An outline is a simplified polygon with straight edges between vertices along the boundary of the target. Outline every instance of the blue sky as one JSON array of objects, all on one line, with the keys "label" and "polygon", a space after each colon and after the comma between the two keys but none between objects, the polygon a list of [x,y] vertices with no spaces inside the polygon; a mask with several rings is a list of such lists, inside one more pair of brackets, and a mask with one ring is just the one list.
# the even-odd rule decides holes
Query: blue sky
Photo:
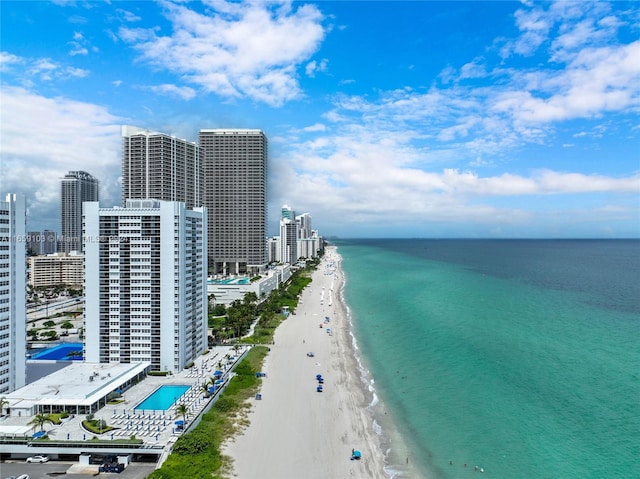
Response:
[{"label": "blue sky", "polygon": [[1,2],[0,82],[0,192],[24,192],[29,204],[28,230],[59,229],[59,180],[67,171],[82,169],[101,179],[101,204],[107,207],[120,204],[121,126],[127,124],[156,130],[195,142],[200,128],[260,128],[269,138],[269,234],[275,234],[281,206],[286,203],[299,213],[309,212],[322,235],[348,237],[640,237],[640,5],[636,2],[460,2],[407,1],[233,2],[210,0],[203,2],[110,1]]}]

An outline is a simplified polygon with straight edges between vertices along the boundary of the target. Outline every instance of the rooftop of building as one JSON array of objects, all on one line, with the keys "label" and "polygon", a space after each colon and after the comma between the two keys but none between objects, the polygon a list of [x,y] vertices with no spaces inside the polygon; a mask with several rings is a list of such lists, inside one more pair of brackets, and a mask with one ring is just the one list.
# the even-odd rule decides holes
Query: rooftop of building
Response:
[{"label": "rooftop of building", "polygon": [[90,406],[138,375],[150,366],[150,363],[135,363],[131,364],[115,363],[102,363],[72,363],[65,368],[51,374],[6,395],[5,398],[9,403],[8,407],[28,407],[39,404],[44,405],[77,406]]}]

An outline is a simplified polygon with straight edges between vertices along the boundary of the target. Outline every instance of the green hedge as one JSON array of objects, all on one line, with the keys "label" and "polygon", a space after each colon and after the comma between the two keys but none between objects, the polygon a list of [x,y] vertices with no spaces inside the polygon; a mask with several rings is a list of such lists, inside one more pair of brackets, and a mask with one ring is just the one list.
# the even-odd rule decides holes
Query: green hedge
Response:
[{"label": "green hedge", "polygon": [[256,372],[260,371],[268,349],[262,346],[252,348],[235,370],[236,374],[210,411],[202,416],[202,420],[195,429],[183,435],[177,440],[172,452],[160,469],[153,472],[147,479],[182,479],[186,477],[193,479],[221,479],[230,468],[231,464],[220,452],[221,445],[236,432],[238,419],[250,406],[248,399],[254,396],[258,390],[261,379],[256,377]]}]

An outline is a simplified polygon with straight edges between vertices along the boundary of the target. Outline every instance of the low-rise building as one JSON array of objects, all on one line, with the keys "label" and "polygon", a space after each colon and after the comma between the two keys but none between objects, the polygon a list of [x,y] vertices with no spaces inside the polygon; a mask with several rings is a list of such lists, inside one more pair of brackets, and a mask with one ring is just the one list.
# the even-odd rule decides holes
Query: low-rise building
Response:
[{"label": "low-rise building", "polygon": [[29,264],[29,284],[33,287],[45,287],[65,284],[64,285],[76,287],[82,287],[83,281],[83,266],[84,256],[76,252],[69,253],[56,253],[49,255],[32,256],[28,258]]},{"label": "low-rise building", "polygon": [[209,278],[207,282],[207,293],[210,299],[210,303],[228,305],[237,300],[242,301],[247,293],[254,292],[258,298],[260,300],[266,297],[281,284],[288,280],[292,274],[291,265],[285,264],[273,267],[262,273],[258,279],[251,280],[247,277],[219,278]]}]

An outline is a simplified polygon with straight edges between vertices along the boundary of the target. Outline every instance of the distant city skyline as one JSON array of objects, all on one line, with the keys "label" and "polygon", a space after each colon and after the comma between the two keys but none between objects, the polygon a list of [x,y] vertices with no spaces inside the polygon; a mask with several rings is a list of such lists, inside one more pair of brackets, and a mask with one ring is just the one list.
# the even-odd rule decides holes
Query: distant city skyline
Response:
[{"label": "distant city skyline", "polygon": [[0,191],[26,195],[28,231],[59,230],[59,180],[69,171],[87,171],[100,180],[100,204],[105,207],[122,204],[122,125],[135,125],[196,143],[200,129],[261,129],[269,139],[267,236],[278,234],[280,210],[284,203],[313,214],[314,226],[326,237],[640,237],[640,23],[636,1],[474,2],[232,2],[207,0],[203,2],[0,2],[0,62],[2,102],[0,110]]}]

